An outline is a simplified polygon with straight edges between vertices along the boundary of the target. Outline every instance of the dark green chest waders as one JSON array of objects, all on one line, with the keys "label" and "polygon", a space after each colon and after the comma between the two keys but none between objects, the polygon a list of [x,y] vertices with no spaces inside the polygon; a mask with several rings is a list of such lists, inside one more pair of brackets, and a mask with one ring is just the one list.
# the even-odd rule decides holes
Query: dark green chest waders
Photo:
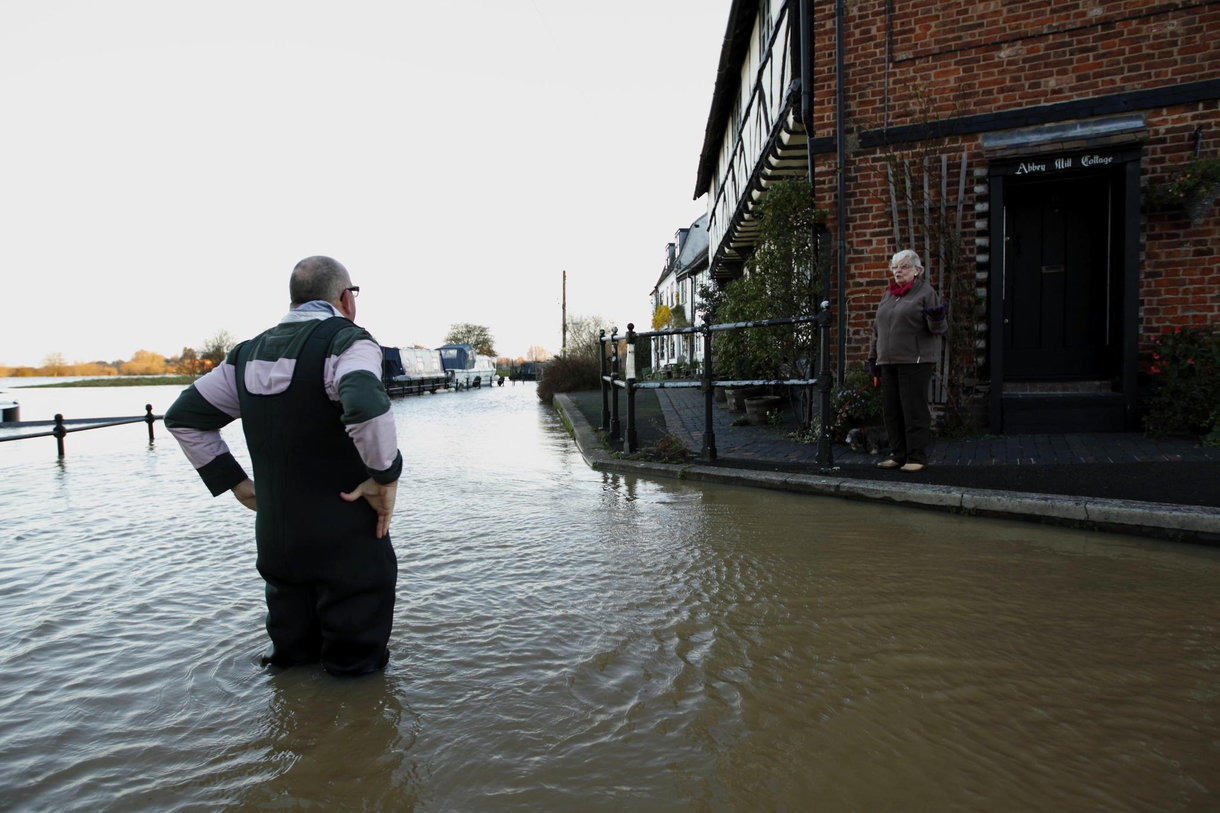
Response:
[{"label": "dark green chest waders", "polygon": [[389,537],[375,539],[376,513],[363,497],[352,504],[339,497],[368,478],[367,469],[340,421],[341,407],[326,396],[322,371],[334,335],[352,322],[338,316],[317,322],[303,346],[287,390],[273,395],[250,394],[245,387],[246,366],[263,342],[262,336],[243,344],[237,356],[236,377],[243,428],[252,460],[257,499],[256,535],[259,571],[266,583],[267,630],[273,643],[263,662],[285,667],[320,660],[329,673],[351,675],[367,673],[385,666],[395,598],[397,562]]}]

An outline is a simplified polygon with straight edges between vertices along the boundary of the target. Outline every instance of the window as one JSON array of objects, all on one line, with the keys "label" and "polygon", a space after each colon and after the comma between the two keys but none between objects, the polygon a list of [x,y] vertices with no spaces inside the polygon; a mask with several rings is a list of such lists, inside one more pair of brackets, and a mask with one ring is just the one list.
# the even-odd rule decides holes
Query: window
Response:
[{"label": "window", "polygon": [[759,37],[759,48],[760,58],[764,58],[773,32],[773,24],[770,0],[761,0],[758,25]]}]

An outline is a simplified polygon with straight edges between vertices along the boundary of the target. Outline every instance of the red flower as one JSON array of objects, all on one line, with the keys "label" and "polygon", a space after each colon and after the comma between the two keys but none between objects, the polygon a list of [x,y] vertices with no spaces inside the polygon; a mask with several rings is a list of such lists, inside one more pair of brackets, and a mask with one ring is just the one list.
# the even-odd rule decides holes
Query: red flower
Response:
[{"label": "red flower", "polygon": [[1189,365],[1193,365],[1194,363],[1194,359],[1192,358],[1189,359],[1188,358],[1186,363]]},{"label": "red flower", "polygon": [[1161,372],[1160,368],[1154,365],[1150,367],[1150,372],[1153,374],[1158,374]]}]

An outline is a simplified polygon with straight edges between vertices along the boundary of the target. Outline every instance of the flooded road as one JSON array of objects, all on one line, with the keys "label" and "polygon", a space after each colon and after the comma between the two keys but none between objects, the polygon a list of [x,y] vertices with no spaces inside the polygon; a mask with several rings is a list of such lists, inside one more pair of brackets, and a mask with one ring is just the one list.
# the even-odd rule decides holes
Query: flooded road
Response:
[{"label": "flooded road", "polygon": [[[1214,810],[1220,807],[1220,550],[779,493],[639,480],[589,471],[554,413],[537,402],[532,384],[406,399],[394,403],[406,465],[392,532],[400,561],[399,598],[389,666],[383,675],[344,682],[311,668],[272,673],[255,664],[264,645],[262,584],[254,568],[253,516],[229,497],[212,500],[163,428],[151,449],[142,425],[69,435],[62,465],[49,438],[0,446],[0,809],[189,810],[222,807],[402,810]],[[163,412],[178,388],[14,391],[25,417],[139,414],[146,402]],[[249,461],[238,427],[225,432],[239,459]]]}]

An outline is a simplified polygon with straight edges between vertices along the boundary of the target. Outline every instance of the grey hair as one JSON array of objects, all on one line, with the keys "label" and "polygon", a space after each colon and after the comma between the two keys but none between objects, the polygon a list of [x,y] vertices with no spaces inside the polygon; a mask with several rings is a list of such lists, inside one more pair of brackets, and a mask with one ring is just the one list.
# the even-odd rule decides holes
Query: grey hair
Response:
[{"label": "grey hair", "polygon": [[341,298],[343,290],[350,285],[350,277],[344,266],[332,258],[318,255],[305,258],[296,264],[290,277],[290,295],[292,307],[296,307],[315,300],[321,300],[334,303]]},{"label": "grey hair", "polygon": [[909,260],[914,268],[918,271],[922,271],[923,267],[922,262],[917,252],[910,249],[905,249],[894,254],[890,262],[891,268],[898,265],[905,260]]}]

